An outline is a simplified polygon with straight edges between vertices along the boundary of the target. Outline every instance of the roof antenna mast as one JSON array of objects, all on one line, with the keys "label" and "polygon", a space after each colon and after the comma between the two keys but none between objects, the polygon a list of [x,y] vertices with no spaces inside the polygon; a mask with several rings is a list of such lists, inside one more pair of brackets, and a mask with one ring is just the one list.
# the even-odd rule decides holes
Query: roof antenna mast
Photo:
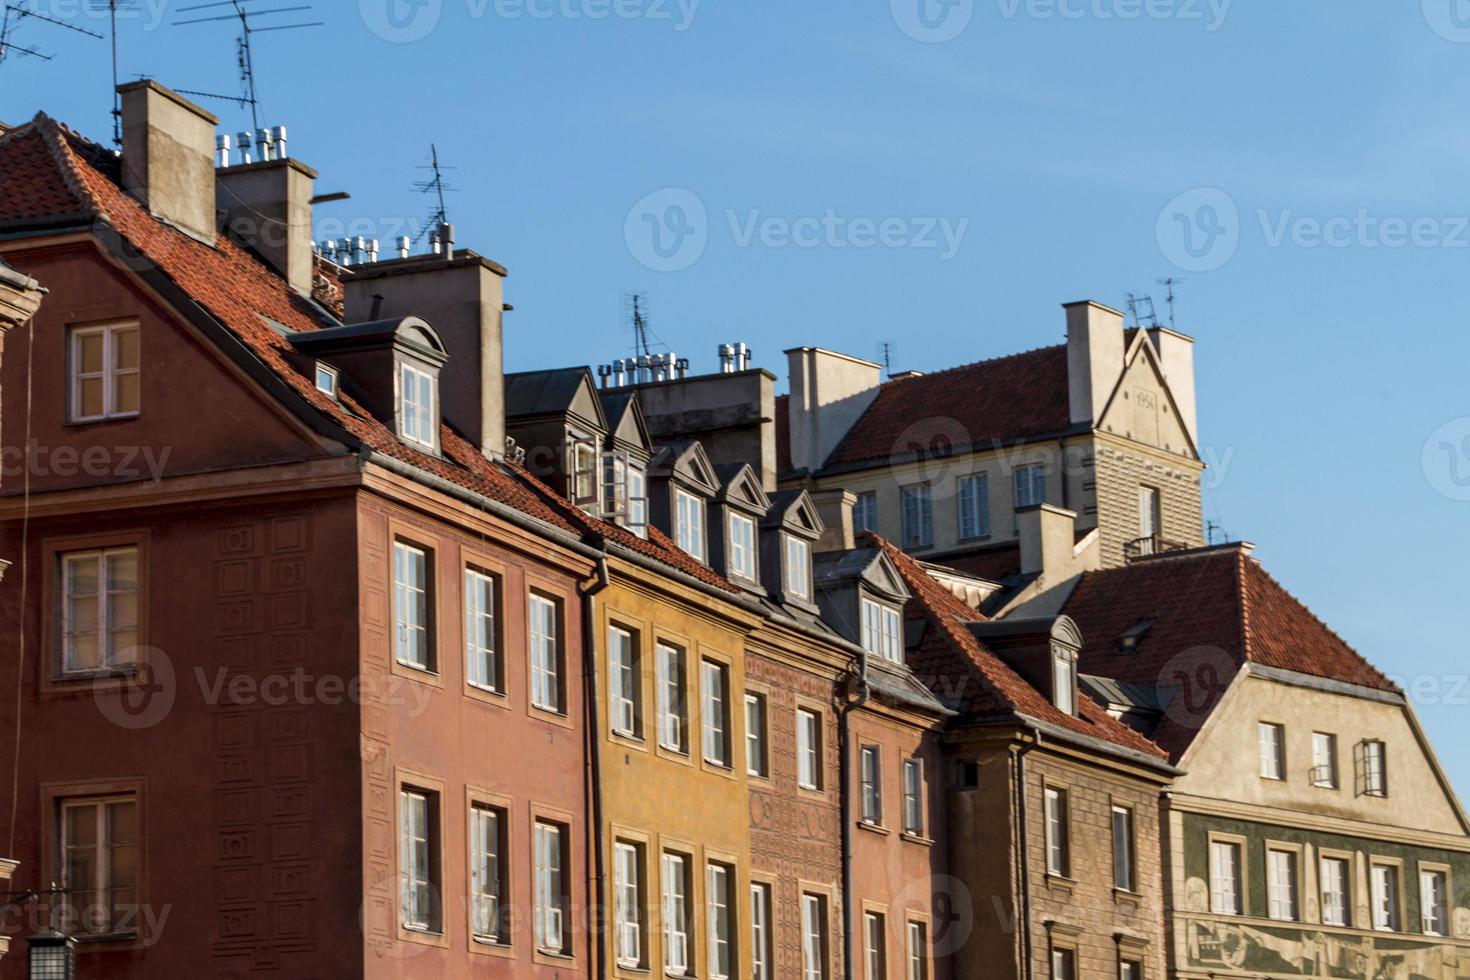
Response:
[{"label": "roof antenna mast", "polygon": [[437,145],[431,142],[431,164],[418,168],[432,171],[433,178],[414,182],[414,187],[420,194],[434,194],[438,207],[430,216],[427,225],[418,236],[420,240],[425,234],[436,233],[443,226],[449,224],[445,194],[459,190],[447,181],[445,171],[458,169],[442,164],[437,154]]},{"label": "roof antenna mast", "polygon": [[1170,277],[1157,280],[1159,284],[1166,286],[1168,290],[1166,300],[1168,308],[1169,329],[1176,329],[1175,309],[1176,299],[1175,287],[1187,280],[1175,277]]},{"label": "roof antenna mast", "polygon": [[38,58],[45,61],[53,60],[53,56],[45,54],[34,48],[14,43],[12,38],[19,25],[28,18],[40,21],[97,39],[102,39],[103,35],[52,17],[35,12],[17,3],[7,3],[4,8],[3,18],[0,18],[0,63],[4,62],[9,55],[13,54]]}]

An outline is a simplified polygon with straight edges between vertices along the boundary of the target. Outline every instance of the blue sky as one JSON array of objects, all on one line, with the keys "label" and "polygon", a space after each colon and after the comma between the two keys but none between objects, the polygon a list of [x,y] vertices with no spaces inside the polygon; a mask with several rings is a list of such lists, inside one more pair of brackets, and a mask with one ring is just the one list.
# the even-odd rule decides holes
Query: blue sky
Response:
[{"label": "blue sky", "polygon": [[[1470,789],[1470,757],[1462,753],[1470,691],[1463,638],[1470,500],[1470,402],[1465,381],[1470,212],[1463,176],[1470,158],[1462,95],[1470,83],[1470,13],[1456,0],[1268,4],[1202,0],[922,0],[815,0],[802,4],[670,0],[316,0],[325,28],[257,36],[263,121],[290,127],[293,154],[320,170],[319,192],[350,191],[351,201],[319,208],[322,238],[349,230],[388,240],[423,227],[429,203],[412,189],[433,141],[454,169],[450,207],[461,241],[510,267],[507,360],[512,369],[609,360],[631,350],[622,297],[646,291],[656,334],[700,369],[712,369],[717,342],[746,340],[760,363],[784,375],[782,348],[813,343],[871,357],[890,342],[896,369],[932,369],[1060,341],[1063,301],[1090,297],[1120,307],[1128,290],[1162,297],[1159,277],[1181,276],[1178,326],[1197,337],[1200,416],[1208,473],[1205,517],[1255,544],[1266,566],[1362,651],[1409,687],[1455,781]],[[0,64],[0,118],[15,122],[42,108],[96,138],[110,134],[106,45],[31,21],[15,37],[58,58]],[[120,31],[123,79],[145,73],[177,88],[237,92],[231,26],[167,27],[191,4],[141,0]],[[32,9],[84,23],[81,0],[29,0]],[[230,132],[248,123],[236,106],[214,103]]]}]

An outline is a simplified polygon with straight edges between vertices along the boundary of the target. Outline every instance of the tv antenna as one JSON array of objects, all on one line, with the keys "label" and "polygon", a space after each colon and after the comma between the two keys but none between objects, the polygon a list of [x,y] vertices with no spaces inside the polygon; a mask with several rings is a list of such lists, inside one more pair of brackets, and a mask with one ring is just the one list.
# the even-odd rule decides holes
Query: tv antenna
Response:
[{"label": "tv antenna", "polygon": [[7,3],[4,8],[3,18],[0,18],[0,64],[11,54],[33,57],[46,61],[54,60],[54,56],[45,54],[33,47],[16,43],[12,40],[15,32],[22,23],[29,18],[97,39],[103,39],[102,35],[92,31],[28,9],[16,3]]},{"label": "tv antenna", "polygon": [[300,29],[324,25],[322,21],[257,26],[253,19],[274,15],[312,10],[310,4],[266,9],[257,9],[247,5],[263,0],[218,0],[220,1],[179,8],[179,14],[230,7],[230,12],[214,15],[207,15],[174,22],[173,27],[238,20],[242,31],[237,40],[237,57],[242,87],[242,96],[229,96],[212,93],[179,89],[179,93],[232,102],[250,109],[253,130],[259,130],[259,104],[254,63],[252,38],[254,34],[275,31]]},{"label": "tv antenna", "polygon": [[100,12],[105,10],[109,14],[112,69],[113,108],[112,113],[114,124],[114,143],[120,147],[122,143],[121,122],[121,95],[117,92],[120,81],[117,16],[119,10],[132,10],[136,8],[137,0],[89,0],[88,5],[91,10]]},{"label": "tv antenna", "polygon": [[1138,296],[1130,292],[1126,294],[1128,312],[1133,319],[1135,327],[1160,327],[1156,314],[1152,297],[1147,295]]},{"label": "tv antenna", "polygon": [[892,369],[893,347],[892,343],[884,341],[881,345],[881,353],[884,370],[885,375],[891,378],[893,373]]},{"label": "tv antenna", "polygon": [[448,183],[444,171],[458,169],[441,164],[437,152],[436,144],[431,143],[431,164],[418,168],[432,171],[432,178],[414,182],[414,189],[421,193],[434,195],[438,206],[436,211],[432,213],[426,226],[420,233],[419,238],[449,222],[445,194],[457,192],[457,188]]},{"label": "tv antenna", "polygon": [[1158,284],[1166,286],[1168,291],[1166,301],[1168,308],[1168,319],[1170,329],[1175,329],[1176,324],[1175,315],[1176,294],[1175,287],[1187,280],[1175,277],[1168,277],[1157,280]]},{"label": "tv antenna", "polygon": [[647,310],[647,295],[640,293],[631,293],[624,296],[625,317],[634,334],[634,353],[641,356],[652,356],[654,346],[668,351],[668,346],[651,328]]}]

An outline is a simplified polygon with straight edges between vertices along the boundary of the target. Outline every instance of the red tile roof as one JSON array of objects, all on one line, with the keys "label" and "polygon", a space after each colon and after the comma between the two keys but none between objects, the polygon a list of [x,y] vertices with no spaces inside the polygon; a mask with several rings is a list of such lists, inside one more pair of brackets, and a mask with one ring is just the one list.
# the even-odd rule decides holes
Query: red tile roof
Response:
[{"label": "red tile roof", "polygon": [[1020,716],[1110,743],[1120,747],[1161,759],[1165,754],[1147,738],[1117,720],[1088,698],[1079,698],[1079,717],[1063,712],[980,641],[965,625],[984,618],[928,575],[918,562],[879,536],[865,532],[862,543],[882,548],[895,564],[913,596],[909,606],[910,613],[919,613],[929,624],[919,648],[908,655],[910,668],[943,702],[981,723],[989,717],[1002,722]]},{"label": "red tile roof", "polygon": [[345,395],[340,402],[326,395],[285,359],[293,345],[261,318],[275,322],[291,332],[305,332],[336,325],[288,287],[282,278],[227,236],[218,236],[213,248],[155,219],[120,186],[120,163],[115,156],[43,115],[0,136],[0,226],[43,222],[50,217],[66,215],[108,224],[316,410],[369,447],[572,534],[595,533],[733,594],[740,590],[675,547],[667,538],[653,531],[649,541],[584,514],[521,467],[491,461],[446,424],[441,431],[442,457],[418,452]]},{"label": "red tile roof", "polygon": [[[1159,557],[1084,575],[1062,610],[1076,621],[1084,639],[1080,671],[1152,687],[1158,685],[1180,689],[1153,737],[1177,759],[1185,751],[1242,664],[1249,662],[1386,691],[1398,691],[1394,685],[1265,571],[1244,546],[1233,545]],[[1119,640],[1124,631],[1151,620],[1132,654],[1119,653]]]}]

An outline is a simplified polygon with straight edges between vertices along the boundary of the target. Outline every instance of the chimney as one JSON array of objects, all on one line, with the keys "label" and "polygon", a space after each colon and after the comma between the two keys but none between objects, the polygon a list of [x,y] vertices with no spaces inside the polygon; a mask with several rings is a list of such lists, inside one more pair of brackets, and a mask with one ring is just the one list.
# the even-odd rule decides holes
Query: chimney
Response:
[{"label": "chimney", "polygon": [[313,278],[312,199],[316,172],[298,161],[278,158],[216,170],[216,206],[224,216],[224,226],[236,239],[250,248],[302,295],[311,295]]},{"label": "chimney", "polygon": [[1063,305],[1066,312],[1070,416],[1072,423],[1096,426],[1106,405],[1121,377],[1124,349],[1123,334],[1124,314],[1093,301],[1083,301]]},{"label": "chimney", "polygon": [[815,548],[815,552],[851,551],[856,547],[854,523],[854,507],[857,499],[856,494],[844,489],[808,491],[825,529]]},{"label": "chimney", "polygon": [[121,98],[123,150],[123,183],[126,190],[143,203],[154,217],[212,245],[216,238],[214,171],[215,129],[217,117],[152,80],[142,80],[117,87]]},{"label": "chimney", "polygon": [[793,469],[815,473],[841,440],[877,397],[881,382],[881,365],[819,348],[804,347],[787,350],[790,389],[789,408],[789,434]]},{"label": "chimney", "polygon": [[1047,504],[1018,509],[1017,516],[1021,571],[1023,575],[1039,574],[1047,581],[1053,583],[1066,579],[1074,563],[1076,513]]},{"label": "chimney", "polygon": [[488,457],[499,458],[505,455],[506,443],[502,334],[504,267],[469,250],[460,250],[451,257],[430,255],[358,265],[344,270],[345,318],[348,324],[409,316],[421,316],[435,329],[445,346],[449,357],[441,372],[440,394],[443,418]]},{"label": "chimney", "polygon": [[1197,416],[1194,361],[1194,338],[1168,328],[1158,327],[1150,330],[1150,337],[1159,355],[1160,363],[1166,381],[1188,435],[1193,443],[1198,447]]}]

